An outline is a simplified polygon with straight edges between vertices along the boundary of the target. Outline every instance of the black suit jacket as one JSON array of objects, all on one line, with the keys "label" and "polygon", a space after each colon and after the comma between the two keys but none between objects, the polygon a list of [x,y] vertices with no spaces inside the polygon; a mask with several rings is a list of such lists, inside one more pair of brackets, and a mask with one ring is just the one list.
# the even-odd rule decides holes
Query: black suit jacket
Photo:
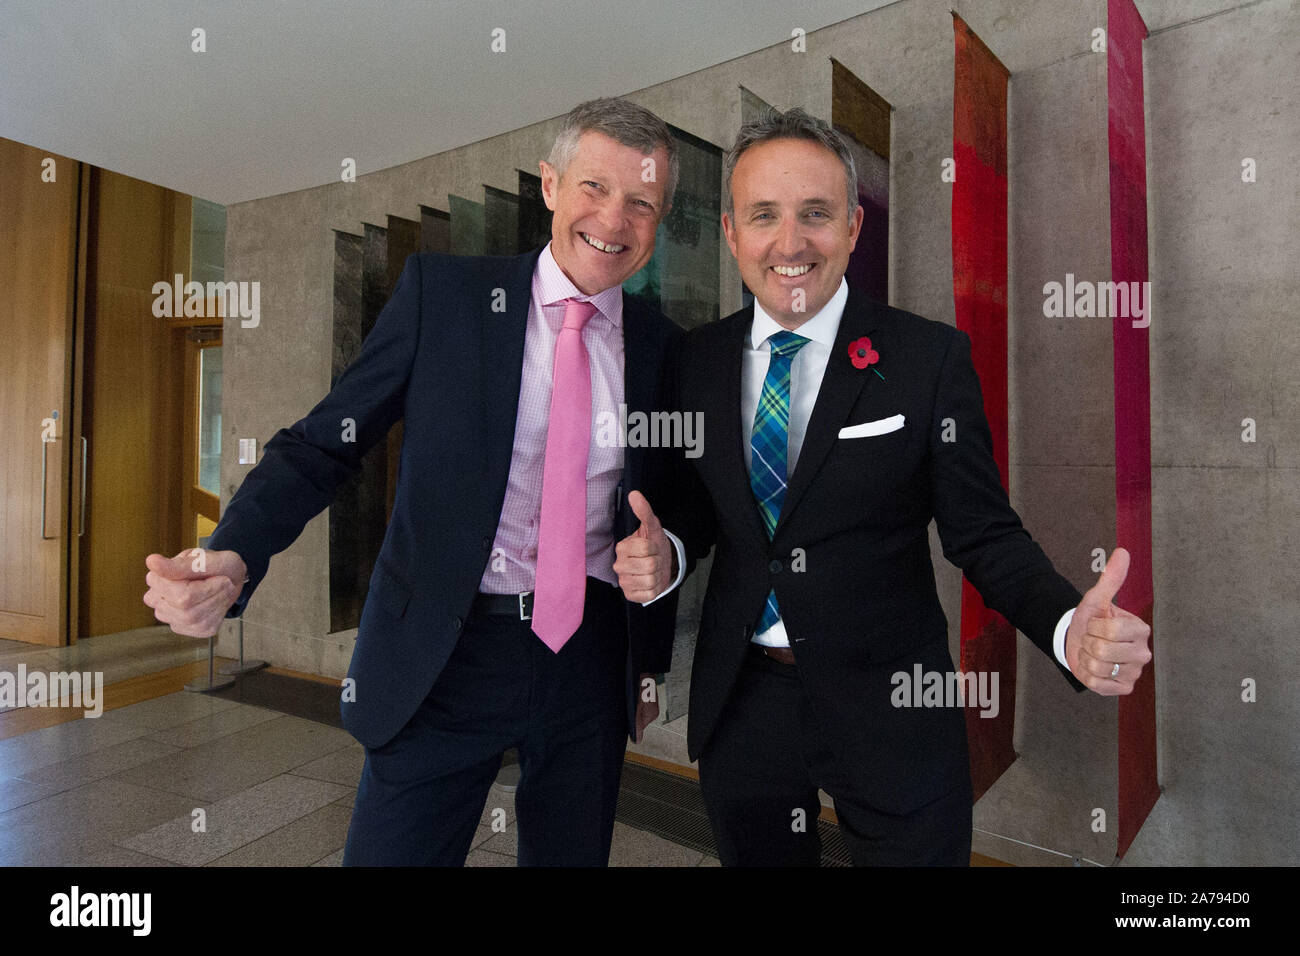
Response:
[{"label": "black suit jacket", "polygon": [[[665,526],[684,538],[690,564],[717,545],[705,599],[692,672],[688,750],[693,760],[707,747],[740,671],[769,589],[774,588],[803,683],[826,739],[842,763],[861,771],[874,804],[893,813],[914,809],[969,778],[964,718],[959,708],[902,708],[891,705],[892,675],[921,663],[923,671],[952,671],[947,622],[938,600],[928,542],[928,524],[935,519],[946,557],[962,569],[986,601],[1050,656],[1053,632],[1061,615],[1082,599],[1076,588],[1056,571],[1021,523],[1000,483],[968,335],[952,327],[872,301],[852,288],[772,540],[766,533],[744,467],[740,406],[742,348],[754,315],[751,307],[687,334],[674,363],[673,400],[682,411],[703,411],[705,448],[697,459],[679,458],[675,491],[659,512]],[[842,427],[904,415],[904,427],[871,437],[839,438]],[[879,356],[875,371],[853,367],[848,345],[866,335]],[[955,442],[942,441],[946,418],[955,424]],[[1083,687],[1062,667],[1075,689]]]},{"label": "black suit jacket", "polygon": [[[393,511],[370,582],[348,675],[355,681],[355,702],[344,695],[341,708],[344,727],[365,746],[378,747],[393,737],[423,701],[453,650],[490,557],[506,489],[512,453],[533,272],[541,249],[513,257],[458,257],[429,253],[412,254],[358,357],[305,418],[275,434],[227,507],[208,547],[238,551],[248,566],[249,580],[228,616],[240,616],[267,569],[271,556],[291,545],[307,522],[329,505],[339,484],[358,470],[360,458],[402,417],[404,433]],[[630,411],[662,408],[663,366],[679,328],[640,300],[625,295],[623,318],[625,357],[624,396]],[[629,728],[635,706],[637,674],[669,669],[676,599],[669,596],[645,608],[628,603],[626,639]],[[628,447],[620,500],[614,501],[616,541],[635,530],[636,520],[625,500],[630,490],[656,495],[652,473],[664,473],[647,460],[646,449]],[[344,418],[355,420],[356,442],[341,442]]]}]

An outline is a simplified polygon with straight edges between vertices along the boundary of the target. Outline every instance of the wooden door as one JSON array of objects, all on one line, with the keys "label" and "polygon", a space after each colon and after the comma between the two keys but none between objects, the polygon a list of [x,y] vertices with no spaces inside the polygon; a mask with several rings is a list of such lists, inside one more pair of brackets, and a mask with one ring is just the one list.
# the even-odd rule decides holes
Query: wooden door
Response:
[{"label": "wooden door", "polygon": [[185,343],[184,328],[153,314],[154,284],[189,271],[190,197],[107,170],[92,167],[87,250],[85,361],[82,409],[89,452],[85,534],[79,543],[81,599],[77,607],[81,635],[113,634],[158,623],[143,601],[146,556],[150,553],[176,554],[188,540],[181,527],[182,480]]},{"label": "wooden door", "polygon": [[57,646],[67,641],[70,544],[80,532],[81,444],[73,410],[79,272],[78,233],[84,221],[82,165],[72,160],[0,137],[0,234],[6,238],[0,246],[0,429],[0,638]]}]

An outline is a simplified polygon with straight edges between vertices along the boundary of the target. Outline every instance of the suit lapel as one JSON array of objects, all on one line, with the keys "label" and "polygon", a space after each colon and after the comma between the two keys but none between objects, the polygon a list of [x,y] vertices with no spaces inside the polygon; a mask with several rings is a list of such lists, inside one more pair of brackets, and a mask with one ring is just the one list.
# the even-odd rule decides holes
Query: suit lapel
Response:
[{"label": "suit lapel", "polygon": [[657,364],[654,360],[656,346],[649,333],[648,323],[640,301],[625,293],[623,297],[623,314],[622,329],[624,349],[623,363],[624,385],[624,401],[630,413],[635,410],[650,411],[654,402],[657,381],[652,373],[657,371]]},{"label": "suit lapel", "polygon": [[752,325],[753,306],[734,314],[724,321],[734,323],[725,336],[720,337],[723,354],[713,357],[708,366],[725,370],[725,374],[716,376],[707,409],[717,409],[722,420],[717,441],[721,451],[720,470],[725,482],[738,482],[739,489],[734,499],[744,511],[757,539],[767,541],[767,533],[758,505],[754,498],[744,457],[745,437],[746,430],[742,430],[740,402],[745,343]]},{"label": "suit lapel", "polygon": [[882,310],[876,302],[858,293],[850,285],[849,294],[794,471],[790,477],[775,534],[786,524],[836,441],[839,431],[864,387],[884,384],[868,369],[859,369],[853,366],[848,354],[849,343],[874,332],[880,323]]},{"label": "suit lapel", "polygon": [[[485,443],[486,486],[505,488],[513,451],[514,436],[522,374],[526,326],[531,299],[532,278],[541,249],[506,260],[504,272],[485,275],[479,294],[480,365],[482,433]],[[496,286],[504,288],[506,309],[504,314],[491,311]]]},{"label": "suit lapel", "polygon": [[[629,414],[638,410],[648,413],[653,411],[657,381],[653,374],[661,366],[655,355],[655,344],[650,335],[649,324],[639,300],[624,293],[622,318],[624,403]],[[642,459],[639,450],[628,447],[624,453],[624,466],[622,496],[618,506],[621,514],[623,501],[628,491],[640,488],[642,481],[641,467]]]}]

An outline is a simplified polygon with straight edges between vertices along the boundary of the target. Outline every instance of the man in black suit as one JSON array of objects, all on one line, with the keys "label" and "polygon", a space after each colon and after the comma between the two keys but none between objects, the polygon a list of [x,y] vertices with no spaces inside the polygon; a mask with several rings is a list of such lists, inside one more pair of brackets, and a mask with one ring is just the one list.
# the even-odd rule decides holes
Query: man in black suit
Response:
[{"label": "man in black suit", "polygon": [[584,102],[570,113],[541,172],[543,195],[553,213],[552,240],[544,249],[509,258],[412,255],[355,362],[307,417],[274,436],[223,514],[200,571],[188,554],[149,557],[145,602],[178,633],[205,637],[243,610],[274,555],[288,546],[399,417],[405,424],[394,510],[369,585],[341,707],[344,726],[365,746],[366,757],[345,853],[344,865],[464,863],[504,751],[518,747],[522,774],[515,797],[520,864],[605,865],[608,857],[626,734],[636,739],[658,709],[641,682],[669,667],[675,598],[643,606],[623,600],[612,569],[615,542],[635,526],[624,502],[628,488],[656,492],[646,449],[597,438],[598,422],[657,407],[663,363],[679,330],[655,310],[621,293],[621,284],[650,260],[658,224],[669,207],[677,175],[676,147],[670,129],[652,113],[622,99]]},{"label": "man in black suit", "polygon": [[1054,659],[1071,686],[1109,695],[1129,693],[1150,655],[1146,623],[1110,603],[1127,573],[1128,552],[1116,548],[1095,587],[1083,596],[1059,574],[1022,526],[1001,485],[966,333],[868,299],[842,278],[862,222],[851,153],[829,125],[797,109],[745,126],[725,160],[728,191],[722,228],[756,304],[686,335],[674,366],[675,409],[704,412],[703,455],[679,462],[677,488],[664,500],[630,499],[642,527],[619,544],[616,568],[628,599],[645,600],[667,589],[674,556],[662,528],[672,528],[685,541],[689,565],[717,545],[703,608],[692,674],[688,741],[723,864],[817,864],[818,787],[831,796],[855,864],[969,864],[972,798],[961,699],[920,707],[919,693],[898,691],[919,670],[952,686],[946,619],[937,600],[927,529],[935,519],[946,557],[961,569],[987,602]]}]

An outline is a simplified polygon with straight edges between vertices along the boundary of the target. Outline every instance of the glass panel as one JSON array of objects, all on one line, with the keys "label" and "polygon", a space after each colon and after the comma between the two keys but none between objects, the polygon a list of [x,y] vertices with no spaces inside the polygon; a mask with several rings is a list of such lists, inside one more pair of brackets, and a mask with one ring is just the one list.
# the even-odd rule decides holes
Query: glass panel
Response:
[{"label": "glass panel", "polygon": [[551,238],[551,227],[552,213],[546,206],[542,194],[540,177],[520,170],[518,174],[519,189],[518,248],[521,252],[544,246]]},{"label": "glass panel", "polygon": [[519,197],[489,186],[485,186],[485,207],[484,211],[485,231],[485,252],[489,255],[509,256],[525,250],[518,248],[520,202]]},{"label": "glass panel", "polygon": [[199,349],[200,363],[199,388],[199,443],[198,456],[199,468],[198,483],[201,488],[215,495],[220,495],[221,422],[222,347],[218,346]]},{"label": "glass panel", "polygon": [[202,515],[195,515],[195,542],[197,547],[203,548],[207,548],[207,541],[215,529],[216,523]]},{"label": "glass panel", "polygon": [[677,141],[680,173],[672,208],[658,226],[654,253],[647,265],[623,283],[624,291],[645,298],[681,327],[688,329],[719,318],[719,266],[722,154],[718,147],[672,126]]},{"label": "glass panel", "polygon": [[451,233],[452,253],[458,255],[484,255],[486,246],[485,225],[485,205],[454,195],[448,195],[451,220]]},{"label": "glass panel", "polygon": [[191,243],[191,279],[198,282],[219,281],[224,280],[224,259],[226,232],[226,211],[224,206],[194,197],[192,204]]},{"label": "glass panel", "polygon": [[[329,534],[330,633],[358,626],[369,575],[378,552],[378,544],[371,551],[371,542],[381,541],[386,529],[385,514],[372,505],[386,489],[386,473],[377,473],[375,455],[369,454],[362,459],[362,471],[340,485],[328,510]],[[366,299],[365,282],[367,247],[372,258],[377,252],[367,232],[366,238],[336,231],[334,257],[333,347],[331,382],[335,382],[360,353],[366,318]],[[449,252],[449,220],[435,216],[433,221],[445,227],[441,238],[448,240],[434,251]]]}]

